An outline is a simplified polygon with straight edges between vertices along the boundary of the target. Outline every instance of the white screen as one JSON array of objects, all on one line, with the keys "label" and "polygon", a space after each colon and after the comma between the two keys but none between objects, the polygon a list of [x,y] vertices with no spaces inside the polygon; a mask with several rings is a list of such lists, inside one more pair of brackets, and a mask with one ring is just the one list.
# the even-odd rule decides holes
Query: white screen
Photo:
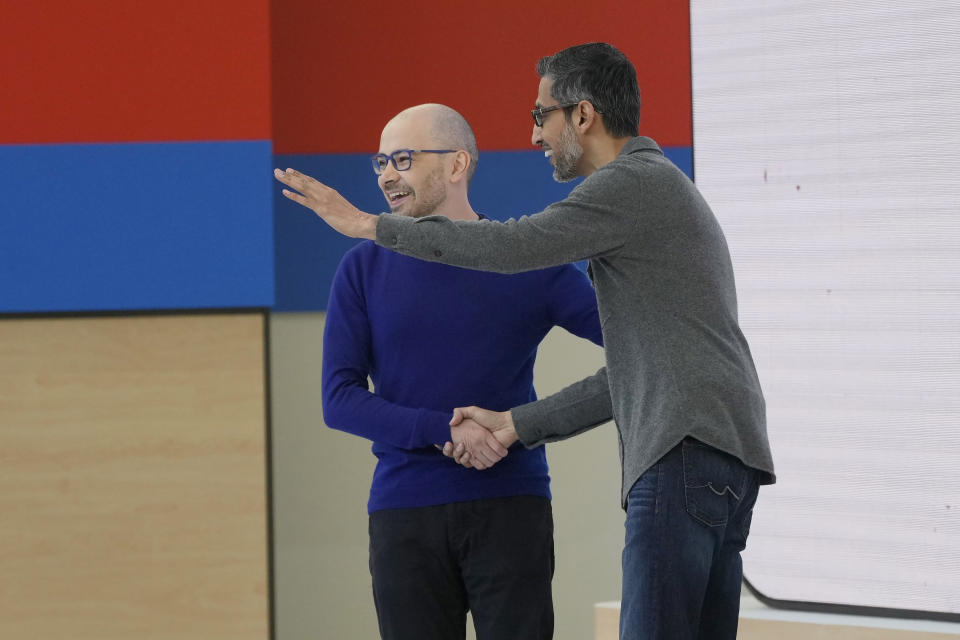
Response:
[{"label": "white screen", "polygon": [[768,404],[768,427],[779,483],[761,489],[745,560],[745,577],[767,598],[960,614],[960,180],[960,2],[901,1],[692,0],[691,19],[695,179],[725,229],[737,277],[741,324],[753,351]]}]

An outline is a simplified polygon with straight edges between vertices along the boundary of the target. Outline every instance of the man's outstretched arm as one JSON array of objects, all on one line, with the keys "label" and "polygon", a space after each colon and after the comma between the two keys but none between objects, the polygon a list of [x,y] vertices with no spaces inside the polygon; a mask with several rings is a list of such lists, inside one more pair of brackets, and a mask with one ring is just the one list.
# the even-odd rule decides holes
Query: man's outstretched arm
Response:
[{"label": "man's outstretched arm", "polygon": [[634,208],[639,196],[635,180],[625,180],[622,170],[605,168],[597,171],[574,189],[566,199],[551,205],[542,212],[505,222],[450,220],[437,211],[432,215],[416,218],[392,215],[377,216],[360,211],[333,189],[293,169],[275,170],[276,179],[291,188],[282,190],[285,197],[310,209],[334,229],[347,236],[374,240],[387,249],[424,260],[485,271],[512,273],[544,268],[612,254],[618,251],[636,230],[638,217]]}]

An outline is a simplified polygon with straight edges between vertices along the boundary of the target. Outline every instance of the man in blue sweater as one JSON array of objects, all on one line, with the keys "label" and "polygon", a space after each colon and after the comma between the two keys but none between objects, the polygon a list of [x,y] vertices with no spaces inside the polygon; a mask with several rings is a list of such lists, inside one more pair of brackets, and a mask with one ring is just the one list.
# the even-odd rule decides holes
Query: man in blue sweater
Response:
[{"label": "man in blue sweater", "polygon": [[[325,327],[323,361],[323,406],[328,426],[371,439],[378,460],[369,497],[370,568],[381,635],[385,639],[463,639],[467,610],[472,612],[478,640],[552,638],[553,526],[545,448],[527,449],[519,445],[506,449],[484,428],[468,419],[451,429],[452,409],[473,404],[503,410],[536,400],[532,379],[537,346],[554,325],[601,345],[602,341],[594,291],[585,275],[570,265],[512,275],[482,273],[419,260],[364,242],[348,251],[334,276]],[[430,104],[404,110],[385,126],[373,167],[393,216],[422,217],[442,206],[445,215],[454,220],[479,220],[468,200],[468,186],[477,162],[477,147],[469,124],[450,107]],[[438,447],[449,441],[468,443],[478,469],[465,468],[444,457]],[[368,375],[376,391],[368,390]]]}]

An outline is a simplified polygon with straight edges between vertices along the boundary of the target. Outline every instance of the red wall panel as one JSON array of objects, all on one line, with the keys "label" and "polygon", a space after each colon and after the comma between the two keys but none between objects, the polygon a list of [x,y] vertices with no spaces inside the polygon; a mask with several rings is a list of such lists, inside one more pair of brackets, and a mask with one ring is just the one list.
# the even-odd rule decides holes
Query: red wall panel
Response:
[{"label": "red wall panel", "polygon": [[276,153],[321,153],[375,151],[384,122],[401,109],[422,102],[442,102],[459,110],[472,123],[482,149],[528,149],[532,122],[528,113],[535,101],[538,79],[534,69],[538,58],[574,44],[599,40],[610,42],[625,52],[637,68],[643,102],[641,131],[666,146],[690,146],[692,137],[691,120],[689,12],[688,0],[645,2],[552,0],[545,2],[488,1],[481,4],[417,0],[400,3],[333,3],[314,0],[275,0],[271,1],[274,138]]},{"label": "red wall panel", "polygon": [[269,0],[153,0],[144,2],[113,0],[53,0],[41,2],[2,2],[0,17],[0,143],[96,142],[267,139],[270,135],[270,79]]}]

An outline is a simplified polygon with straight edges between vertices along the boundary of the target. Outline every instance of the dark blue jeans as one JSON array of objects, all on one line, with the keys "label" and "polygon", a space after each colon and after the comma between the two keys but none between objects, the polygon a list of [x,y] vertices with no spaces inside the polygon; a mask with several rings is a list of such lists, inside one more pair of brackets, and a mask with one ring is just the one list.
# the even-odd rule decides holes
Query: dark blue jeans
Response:
[{"label": "dark blue jeans", "polygon": [[626,539],[622,558],[623,578],[620,630],[620,640],[732,640],[736,637],[742,574],[741,552],[744,548],[758,491],[757,472],[733,457],[688,437],[641,476],[629,492],[626,520]]}]

